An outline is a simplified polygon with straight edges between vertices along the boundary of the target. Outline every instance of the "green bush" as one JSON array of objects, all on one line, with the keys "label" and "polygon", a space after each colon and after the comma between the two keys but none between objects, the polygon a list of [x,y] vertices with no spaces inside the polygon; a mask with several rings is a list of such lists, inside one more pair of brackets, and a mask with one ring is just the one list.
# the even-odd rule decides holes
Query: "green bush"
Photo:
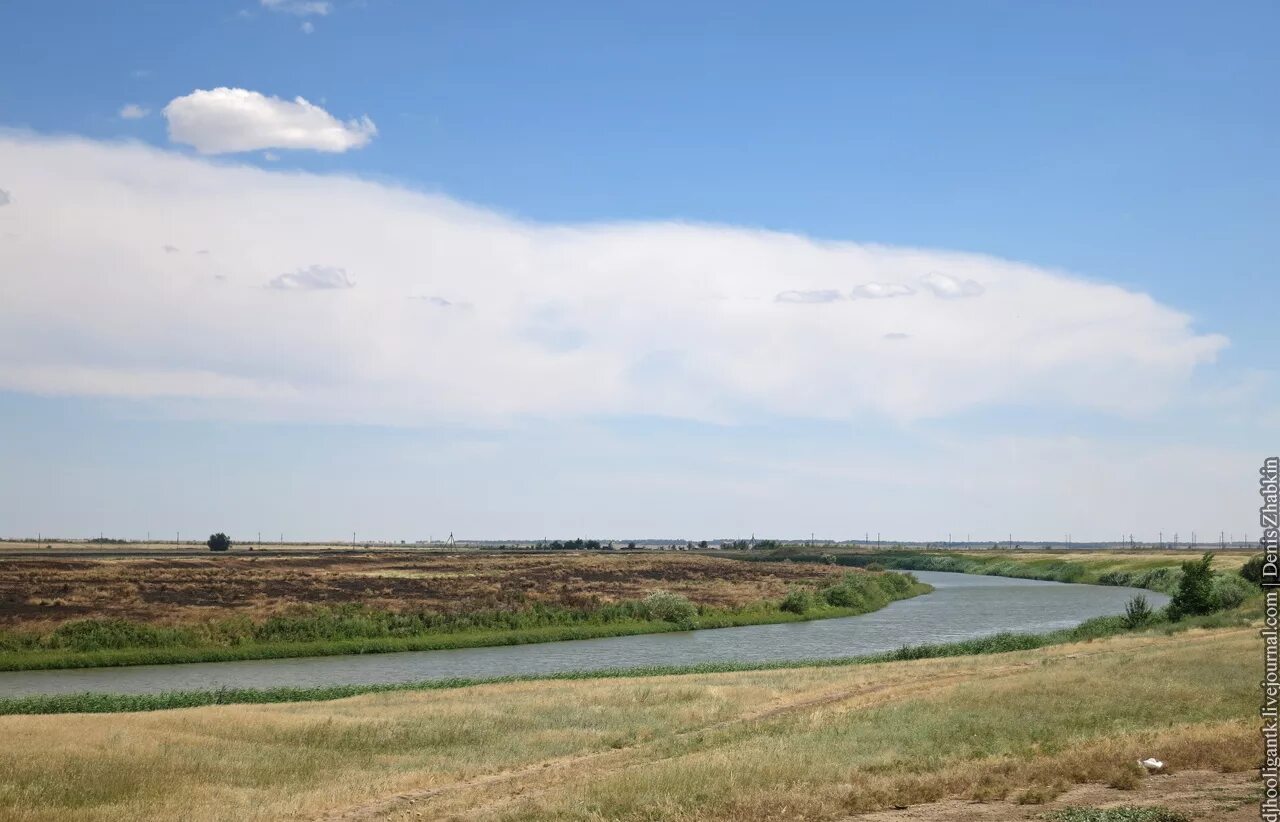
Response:
[{"label": "green bush", "polygon": [[696,628],[698,611],[696,606],[685,597],[681,595],[663,591],[652,593],[642,601],[643,607],[648,618],[672,623],[686,629]]},{"label": "green bush", "polygon": [[1126,606],[1123,622],[1125,627],[1130,630],[1142,627],[1149,623],[1154,618],[1154,613],[1144,595],[1137,595],[1130,599]]},{"label": "green bush", "polygon": [[121,619],[104,620],[80,620],[64,623],[50,633],[43,644],[49,648],[82,651],[108,649],[160,647],[182,642],[187,639],[183,630],[132,622]]},{"label": "green bush", "polygon": [[1250,558],[1240,570],[1239,574],[1244,579],[1256,585],[1261,585],[1264,557],[1261,553]]},{"label": "green bush", "polygon": [[812,608],[814,603],[813,594],[805,589],[793,588],[782,601],[779,606],[782,611],[802,615]]},{"label": "green bush", "polygon": [[1256,588],[1242,576],[1229,574],[1218,574],[1213,578],[1210,595],[1213,610],[1227,610],[1241,605],[1248,597],[1257,593]]}]

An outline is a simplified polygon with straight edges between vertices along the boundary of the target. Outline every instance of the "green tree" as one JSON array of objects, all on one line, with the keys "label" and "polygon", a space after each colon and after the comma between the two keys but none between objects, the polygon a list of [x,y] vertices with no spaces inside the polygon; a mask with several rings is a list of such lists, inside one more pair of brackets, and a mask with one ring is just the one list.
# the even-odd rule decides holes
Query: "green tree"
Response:
[{"label": "green tree", "polygon": [[227,551],[231,547],[232,541],[225,533],[220,532],[210,535],[207,545],[211,551]]},{"label": "green tree", "polygon": [[1207,552],[1198,560],[1190,560],[1182,563],[1182,576],[1179,586],[1168,607],[1170,619],[1177,620],[1185,616],[1191,616],[1209,613],[1214,610],[1213,589],[1213,573],[1211,565],[1214,556],[1212,552]]}]

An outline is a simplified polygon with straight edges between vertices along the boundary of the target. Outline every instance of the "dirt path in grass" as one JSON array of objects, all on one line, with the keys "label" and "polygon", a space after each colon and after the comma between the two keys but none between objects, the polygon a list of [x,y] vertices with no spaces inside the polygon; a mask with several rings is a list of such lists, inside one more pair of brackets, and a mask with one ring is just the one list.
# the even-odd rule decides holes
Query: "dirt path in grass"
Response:
[{"label": "dirt path in grass", "polygon": [[[965,683],[1000,679],[1041,667],[1045,663],[1130,653],[1140,647],[1126,643],[1117,647],[1104,647],[1082,651],[1070,647],[1048,648],[1029,660],[985,667],[993,658],[969,658],[974,667],[922,676],[919,668],[908,667],[896,672],[890,681],[874,682],[833,690],[809,690],[777,699],[768,706],[733,717],[633,745],[534,763],[529,765],[391,795],[333,811],[318,818],[327,822],[364,822],[387,819],[429,818],[439,815],[493,819],[504,806],[542,794],[571,781],[600,776],[676,758],[717,744],[717,735],[726,740],[732,736],[723,732],[745,725],[820,710],[863,710],[938,692]],[[1241,631],[1224,631],[1210,637],[1181,637],[1183,646],[1216,641]],[[997,808],[1005,802],[984,806],[957,802],[936,804],[941,808]],[[958,811],[959,815],[937,819],[985,819]],[[884,820],[915,819],[911,816],[887,816]],[[1159,777],[1148,782],[1156,784],[1174,777]],[[1023,816],[995,817],[991,820],[1028,818]],[[1010,809],[1025,810],[1027,806],[1008,805]],[[694,748],[680,748],[680,742],[686,742]],[[1066,796],[1071,796],[1085,788],[1076,788]],[[858,818],[878,819],[875,815]]]},{"label": "dirt path in grass", "polygon": [[1224,774],[1210,771],[1187,771],[1173,774],[1147,777],[1135,790],[1119,790],[1096,784],[1080,785],[1041,805],[1020,805],[1007,801],[981,803],[955,800],[924,804],[901,810],[875,812],[845,818],[845,822],[1010,822],[1039,819],[1043,814],[1067,807],[1108,808],[1122,806],[1159,806],[1179,811],[1200,822],[1257,822],[1261,784],[1254,772]]},{"label": "dirt path in grass", "polygon": [[[812,691],[778,700],[766,708],[634,745],[545,761],[530,765],[413,791],[408,791],[332,812],[319,818],[328,822],[358,822],[424,814],[437,804],[433,801],[449,795],[472,793],[481,801],[465,808],[468,815],[488,816],[493,809],[514,799],[522,799],[548,790],[569,779],[581,779],[586,772],[601,774],[662,761],[674,757],[659,755],[652,749],[739,726],[835,706],[842,710],[860,710],[937,692],[964,682],[1009,676],[1042,665],[1041,659],[977,670],[967,670],[922,678],[906,673],[894,681],[816,693]],[[1114,652],[1113,650],[1057,655],[1054,659],[1070,659]]]}]

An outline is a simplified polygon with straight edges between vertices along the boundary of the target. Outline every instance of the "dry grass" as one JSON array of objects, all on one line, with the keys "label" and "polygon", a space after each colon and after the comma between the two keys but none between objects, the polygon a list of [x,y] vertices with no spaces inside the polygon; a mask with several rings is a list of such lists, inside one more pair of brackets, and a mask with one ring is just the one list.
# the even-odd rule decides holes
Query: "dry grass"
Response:
[{"label": "dry grass", "polygon": [[309,554],[241,553],[213,556],[207,553],[189,557],[110,558],[0,558],[0,628],[43,628],[69,619],[118,617],[147,622],[173,624],[239,615],[258,619],[296,605],[358,603],[381,610],[464,612],[534,603],[577,606],[641,597],[660,589],[681,593],[696,603],[717,606],[738,606],[784,596],[791,585],[828,579],[845,571],[831,566],[783,563],[745,563],[724,558],[676,553],[449,554],[393,552]]},{"label": "dry grass", "polygon": [[1029,561],[1038,560],[1059,560],[1075,562],[1111,571],[1140,571],[1158,567],[1178,567],[1182,562],[1199,558],[1203,552],[1210,551],[1215,554],[1214,569],[1220,571],[1238,571],[1252,555],[1256,555],[1260,551],[1233,549],[1219,552],[1212,544],[1195,549],[1167,550],[1142,549],[1136,550],[1069,551],[1059,550],[1026,550],[1016,551],[984,550],[973,554],[985,558]]},{"label": "dry grass", "polygon": [[1013,654],[838,668],[795,669],[643,679],[501,684],[453,691],[366,696],[330,703],[202,708],[144,714],[0,717],[0,817],[20,820],[357,818],[406,817],[486,819],[821,819],[947,797],[1038,799],[1073,783],[1117,781],[1138,756],[1157,755],[1179,769],[1238,771],[1255,766],[1260,753],[1253,713],[1260,655],[1255,631],[1238,629],[1108,640]]}]

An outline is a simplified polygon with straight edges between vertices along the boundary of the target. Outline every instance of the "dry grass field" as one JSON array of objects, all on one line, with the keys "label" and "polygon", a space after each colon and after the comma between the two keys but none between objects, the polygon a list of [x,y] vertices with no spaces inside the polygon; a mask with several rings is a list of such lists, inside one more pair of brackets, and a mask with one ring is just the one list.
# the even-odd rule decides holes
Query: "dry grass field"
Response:
[{"label": "dry grass field", "polygon": [[[612,680],[507,683],[454,690],[370,695],[334,702],[197,708],[137,714],[0,717],[0,817],[13,820],[189,819],[194,820],[355,819],[561,820],[844,819],[875,811],[875,819],[1029,819],[1053,803],[1081,795],[1220,812],[1203,818],[1238,818],[1254,788],[1243,773],[1259,764],[1260,740],[1254,717],[1261,656],[1256,630],[1248,628],[1130,636],[1018,653],[870,665]],[[1133,762],[1146,755],[1163,758],[1174,771],[1173,777],[1142,777]]]},{"label": "dry grass field", "polygon": [[233,616],[261,618],[300,604],[338,605],[352,602],[389,611],[436,611],[452,613],[536,603],[572,606],[641,598],[659,589],[681,594],[698,604],[728,607],[784,597],[789,586],[838,578],[846,569],[803,563],[746,563],[725,558],[679,553],[567,553],[543,554],[370,552],[299,553],[247,552],[213,555],[206,551],[189,557],[173,556],[108,558],[11,556],[0,558],[0,628],[43,628],[74,618],[125,618],[141,622],[173,624]]},{"label": "dry grass field", "polygon": [[1078,550],[1024,550],[1016,551],[984,550],[976,555],[997,560],[1016,560],[1025,562],[1037,560],[1061,560],[1074,562],[1111,571],[1138,571],[1165,566],[1177,566],[1186,561],[1197,559],[1206,551],[1210,551],[1215,555],[1214,568],[1221,571],[1238,571],[1257,550],[1233,550],[1219,551],[1213,546],[1203,546],[1197,549],[1163,550],[1154,549]]}]

